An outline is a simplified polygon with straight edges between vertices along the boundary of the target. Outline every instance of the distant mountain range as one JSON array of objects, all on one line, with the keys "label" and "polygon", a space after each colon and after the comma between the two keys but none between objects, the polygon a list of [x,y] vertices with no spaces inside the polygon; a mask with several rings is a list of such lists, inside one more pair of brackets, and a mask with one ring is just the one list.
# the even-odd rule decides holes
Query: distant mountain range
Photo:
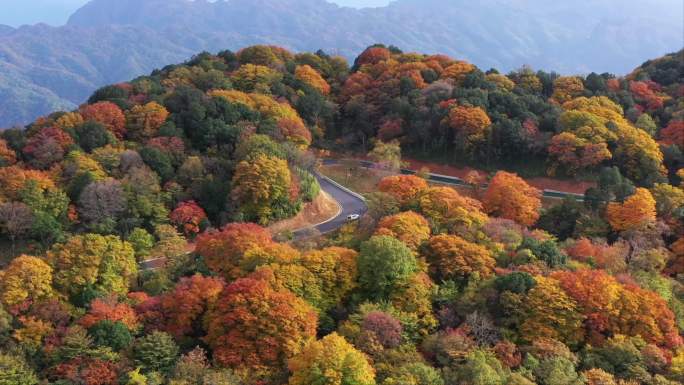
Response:
[{"label": "distant mountain range", "polygon": [[534,0],[398,0],[387,7],[364,9],[345,8],[320,0],[235,0],[211,2],[204,0],[93,0],[72,15],[65,27],[39,25],[14,28],[0,25],[0,127],[25,123],[54,109],[69,109],[84,101],[96,87],[141,75],[167,63],[181,61],[200,51],[216,51],[256,44],[275,44],[297,51],[322,49],[351,59],[369,45],[378,42],[395,45],[407,51],[440,52],[470,61],[483,68],[493,67],[506,71],[528,64],[536,68],[568,73],[608,72],[623,74],[649,58],[682,49],[682,0],[584,0],[562,1]]}]

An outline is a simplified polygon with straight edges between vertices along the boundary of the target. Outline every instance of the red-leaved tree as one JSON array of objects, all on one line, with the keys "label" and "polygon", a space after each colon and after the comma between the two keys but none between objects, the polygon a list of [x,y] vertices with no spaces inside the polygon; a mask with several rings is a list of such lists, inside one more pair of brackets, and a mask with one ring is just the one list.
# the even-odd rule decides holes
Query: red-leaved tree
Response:
[{"label": "red-leaved tree", "polygon": [[182,230],[186,236],[193,236],[200,232],[200,225],[207,217],[206,213],[203,208],[193,201],[181,202],[171,213],[170,218],[171,222]]},{"label": "red-leaved tree", "polygon": [[85,121],[94,121],[102,124],[119,139],[124,139],[126,132],[126,121],[125,116],[121,109],[116,104],[105,101],[104,101],[82,106],[79,111]]},{"label": "red-leaved tree", "polygon": [[288,291],[275,291],[264,279],[242,278],[227,286],[205,318],[207,333],[205,340],[213,350],[214,361],[221,366],[265,372],[284,372],[287,359],[302,351],[305,345],[315,338],[317,322],[316,311],[304,301]]},{"label": "red-leaved tree", "polygon": [[203,234],[198,237],[196,249],[196,253],[204,258],[208,267],[215,272],[221,275],[229,281],[244,275],[240,267],[241,261],[245,253],[252,248],[256,246],[264,246],[272,243],[272,236],[268,230],[258,225],[250,223],[234,223],[226,226],[220,231],[216,231]]}]

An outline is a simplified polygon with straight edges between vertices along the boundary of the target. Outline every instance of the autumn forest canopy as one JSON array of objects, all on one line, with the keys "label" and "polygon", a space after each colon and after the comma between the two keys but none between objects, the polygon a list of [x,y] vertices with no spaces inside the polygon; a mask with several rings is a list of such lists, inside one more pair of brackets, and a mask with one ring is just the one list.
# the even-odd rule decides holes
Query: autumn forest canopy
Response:
[{"label": "autumn forest canopy", "polygon": [[[234,52],[202,53],[183,64],[169,66],[133,80],[100,88],[78,109],[51,113],[24,127],[0,132],[0,385],[470,385],[664,385],[684,383],[684,84],[681,52],[648,61],[628,75],[563,76],[526,67],[506,74],[443,55],[409,53],[379,44],[369,47],[353,62],[322,52],[297,54],[275,46],[253,46]],[[273,227],[308,211],[325,195],[318,179],[323,157],[339,158],[346,184],[373,174],[377,179],[364,194],[368,213],[331,233],[272,231]],[[426,169],[409,176],[398,171],[406,158],[469,171],[459,187],[434,182]],[[562,194],[566,199],[551,199],[533,182],[589,185],[584,194]],[[376,161],[370,171],[359,167],[357,159]]]}]

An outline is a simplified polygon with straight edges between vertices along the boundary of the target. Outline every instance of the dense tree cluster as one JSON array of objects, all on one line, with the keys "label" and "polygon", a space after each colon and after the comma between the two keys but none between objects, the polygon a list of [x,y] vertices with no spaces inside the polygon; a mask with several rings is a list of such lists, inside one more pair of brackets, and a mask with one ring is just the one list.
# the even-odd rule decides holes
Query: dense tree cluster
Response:
[{"label": "dense tree cluster", "polygon": [[[350,69],[345,60],[320,52],[295,54],[273,46],[252,46],[235,53],[201,54],[184,64],[169,66],[132,81],[101,88],[78,110],[51,114],[22,129],[1,132],[0,148],[0,385],[118,385],[301,385],[622,384],[670,385],[684,382],[684,190],[682,80],[675,54],[647,63],[622,79],[608,74],[568,77],[524,68],[506,75],[441,55],[409,54],[377,44],[363,52]],[[369,214],[334,233],[290,241],[269,231],[268,224],[294,215],[321,190],[310,171],[317,165],[311,146],[336,150],[369,145],[384,174],[398,174],[402,152],[448,155],[444,160],[473,162],[493,170],[506,163],[524,163],[533,175],[537,164],[555,176],[592,177],[595,182],[582,200],[549,201],[524,178],[510,171],[470,174],[458,189],[413,175],[385,176],[368,196]]]},{"label": "dense tree cluster", "polygon": [[609,74],[591,74],[585,77],[564,77],[557,74],[523,68],[505,75],[493,69],[484,72],[470,64],[443,56],[413,54],[379,45],[370,48],[359,57],[352,73],[343,84],[338,99],[341,117],[333,136],[342,138],[347,144],[364,144],[374,137],[386,141],[398,139],[405,150],[416,156],[435,155],[450,161],[478,161],[485,166],[519,164],[523,167],[533,164],[545,165],[549,175],[595,175],[602,167],[614,165],[636,182],[651,185],[673,175],[682,165],[681,147],[683,138],[681,96],[681,74],[677,73],[681,52],[650,62],[624,78]]}]

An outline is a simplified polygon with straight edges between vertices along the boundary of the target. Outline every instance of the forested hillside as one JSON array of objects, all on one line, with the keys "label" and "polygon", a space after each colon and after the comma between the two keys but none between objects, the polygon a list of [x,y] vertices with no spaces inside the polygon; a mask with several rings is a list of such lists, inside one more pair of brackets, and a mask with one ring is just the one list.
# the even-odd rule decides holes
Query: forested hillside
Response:
[{"label": "forested hillside", "polygon": [[520,162],[531,168],[537,159],[547,166],[549,175],[590,174],[606,165],[615,165],[632,180],[648,185],[666,180],[667,174],[663,161],[670,166],[669,174],[674,175],[681,163],[681,155],[670,148],[663,153],[657,142],[675,144],[681,115],[682,52],[655,61],[623,78],[607,74],[590,74],[586,77],[566,76],[523,68],[505,75],[493,70],[483,72],[468,62],[454,60],[444,56],[424,56],[394,52],[381,46],[365,51],[355,62],[355,71],[343,84],[338,100],[342,117],[333,136],[342,138],[343,143],[365,143],[374,136],[384,141],[399,140],[405,149],[420,154],[441,155],[452,161],[476,161],[481,165],[510,165]]},{"label": "forested hillside", "polygon": [[[684,156],[684,89],[680,52],[645,63],[624,78],[611,75],[566,76],[523,69],[504,74],[445,56],[402,52],[397,48],[378,45],[367,48],[353,63],[321,52],[296,54],[275,46],[253,46],[234,52],[207,53],[129,81],[102,87],[77,109],[51,113],[22,128],[2,131],[0,140],[0,385],[120,385],[280,385],[342,384],[375,385],[576,385],[672,385],[684,382]],[[368,155],[382,165],[363,173],[382,176],[365,196],[369,213],[329,234],[293,238],[291,233],[272,234],[266,226],[294,215],[319,194],[316,154],[346,153],[351,157]],[[398,174],[402,153],[475,168],[460,188],[428,182],[425,169],[412,176]],[[539,175],[592,183],[582,200],[546,200],[522,176]],[[341,160],[347,178],[360,171],[351,161]]]},{"label": "forested hillside", "polygon": [[496,0],[484,2],[445,0],[399,0],[386,7],[359,10],[339,7],[324,0],[263,0],[199,1],[177,0],[94,0],[75,13],[65,27],[39,25],[7,30],[0,26],[0,127],[26,123],[57,108],[74,107],[100,86],[130,79],[170,63],[182,61],[203,50],[215,52],[226,48],[235,50],[252,44],[276,44],[295,51],[314,51],[320,49],[352,59],[370,44],[382,42],[418,52],[437,52],[468,60],[485,69],[494,67],[506,72],[527,64],[539,69],[553,69],[565,74],[607,72],[623,75],[643,61],[681,48],[682,15],[669,10],[682,8],[679,0],[603,1],[585,0],[567,2]]}]

